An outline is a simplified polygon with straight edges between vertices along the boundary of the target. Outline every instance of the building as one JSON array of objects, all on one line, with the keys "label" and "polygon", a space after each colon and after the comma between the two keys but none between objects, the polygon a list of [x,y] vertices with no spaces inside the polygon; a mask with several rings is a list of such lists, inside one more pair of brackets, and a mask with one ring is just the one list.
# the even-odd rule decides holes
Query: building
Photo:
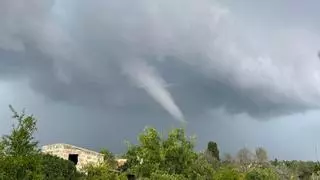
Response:
[{"label": "building", "polygon": [[[59,157],[66,160],[69,160],[75,163],[76,167],[78,171],[82,171],[84,167],[90,164],[94,165],[97,164],[102,163],[104,160],[104,155],[100,153],[94,151],[68,144],[58,143],[60,144],[54,144],[42,146],[43,147],[41,149],[42,153],[48,154]],[[127,159],[116,159],[117,163],[117,168],[121,168],[120,167],[125,165],[127,161]],[[131,174],[128,174],[127,177],[130,180],[134,180],[135,176]]]},{"label": "building", "polygon": [[104,155],[100,153],[86,149],[67,144],[52,144],[50,145],[46,145],[42,147],[42,152],[45,153],[52,155],[57,156],[63,159],[69,160],[75,163],[77,170],[81,171],[86,165],[91,164],[97,164],[102,163],[104,159]]},{"label": "building", "polygon": [[127,163],[127,159],[116,159],[117,163],[117,168],[118,168],[125,165]]}]

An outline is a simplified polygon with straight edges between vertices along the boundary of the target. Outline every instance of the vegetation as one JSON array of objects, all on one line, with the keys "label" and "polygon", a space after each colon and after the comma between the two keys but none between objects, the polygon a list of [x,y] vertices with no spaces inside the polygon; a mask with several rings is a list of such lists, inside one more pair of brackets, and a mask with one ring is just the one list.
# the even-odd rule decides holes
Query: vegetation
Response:
[{"label": "vegetation", "polygon": [[54,180],[73,179],[77,179],[75,178],[81,175],[79,174],[78,174],[74,165],[73,162],[64,160],[64,159],[58,157],[45,154],[40,156],[43,158],[42,159],[41,166],[42,164],[42,168],[41,172],[44,176],[45,179],[50,180]]},{"label": "vegetation", "polygon": [[152,179],[163,180],[187,180],[191,179],[200,180],[251,180],[320,179],[320,164],[316,162],[269,160],[266,150],[260,147],[256,149],[254,153],[246,148],[240,149],[234,157],[229,154],[225,154],[221,159],[217,142],[209,141],[206,151],[200,152],[196,152],[194,148],[195,144],[195,138],[186,136],[184,129],[179,128],[173,129],[167,134],[161,134],[154,128],[148,127],[138,136],[138,144],[128,144],[128,151],[122,156],[128,160],[124,167],[118,167],[114,155],[106,149],[101,151],[104,156],[104,162],[96,165],[89,165],[85,168],[83,173],[77,172],[76,168],[72,162],[61,158],[41,153],[38,144],[33,135],[36,130],[36,119],[31,115],[27,115],[23,112],[19,114],[10,106],[13,113],[13,118],[17,120],[10,134],[2,136],[0,142],[0,180],[72,180],[124,180],[130,174],[144,180]]},{"label": "vegetation", "polygon": [[210,155],[216,159],[216,160],[220,161],[219,152],[218,146],[216,142],[211,141],[208,143],[207,152],[211,154]]}]

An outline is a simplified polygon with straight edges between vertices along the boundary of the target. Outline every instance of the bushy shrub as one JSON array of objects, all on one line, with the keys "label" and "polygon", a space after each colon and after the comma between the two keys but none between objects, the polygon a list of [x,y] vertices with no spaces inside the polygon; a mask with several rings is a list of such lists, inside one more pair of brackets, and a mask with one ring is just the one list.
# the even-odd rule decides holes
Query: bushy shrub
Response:
[{"label": "bushy shrub", "polygon": [[199,180],[204,179],[204,180],[208,179],[212,179],[213,174],[214,170],[212,164],[209,163],[205,157],[200,155],[189,167],[188,170],[185,171],[185,177],[187,177],[189,179],[197,179]]},{"label": "bushy shrub", "polygon": [[109,163],[102,163],[98,165],[96,165],[90,164],[84,168],[84,170],[86,173],[87,174],[85,180],[125,180],[127,179],[124,173],[120,175],[119,174],[119,173],[112,168]]},{"label": "bushy shrub", "polygon": [[67,179],[72,180],[70,179],[75,179],[79,176],[76,169],[75,165],[70,161],[66,160],[63,159],[58,157],[45,154],[41,155],[42,172],[44,175],[46,180],[60,180]]},{"label": "bushy shrub", "polygon": [[238,170],[234,168],[226,167],[227,168],[222,168],[215,172],[213,176],[213,179],[216,180],[242,180],[244,176],[243,174],[238,171]]},{"label": "bushy shrub", "polygon": [[153,179],[160,180],[187,180],[187,177],[186,179],[183,175],[171,174],[166,173],[168,172],[159,171],[155,171],[157,172],[152,173],[150,179],[153,180]]},{"label": "bushy shrub", "polygon": [[0,161],[0,180],[14,180],[18,179],[29,180],[40,180],[44,179],[41,166],[41,158],[38,156],[34,155],[32,156],[6,156],[1,158]]},{"label": "bushy shrub", "polygon": [[270,168],[255,168],[246,173],[245,180],[279,180],[279,178],[276,172]]}]

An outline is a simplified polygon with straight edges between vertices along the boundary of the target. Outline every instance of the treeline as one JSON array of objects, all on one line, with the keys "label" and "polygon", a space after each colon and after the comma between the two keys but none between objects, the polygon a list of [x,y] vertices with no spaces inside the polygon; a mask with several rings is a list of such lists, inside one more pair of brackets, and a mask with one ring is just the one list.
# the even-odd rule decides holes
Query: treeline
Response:
[{"label": "treeline", "polygon": [[132,144],[128,143],[128,151],[121,156],[128,160],[124,166],[118,167],[113,154],[106,149],[100,152],[105,155],[105,161],[97,165],[88,165],[82,172],[78,172],[72,162],[54,156],[42,154],[33,135],[37,129],[36,124],[36,119],[31,115],[26,115],[24,112],[18,113],[11,107],[13,114],[13,118],[17,120],[10,134],[2,136],[0,142],[0,180],[106,180],[125,180],[129,174],[134,176],[138,179],[149,180],[259,180],[320,179],[320,165],[316,162],[269,160],[266,150],[262,148],[258,148],[253,152],[245,148],[239,150],[235,157],[228,154],[221,155],[217,143],[213,142],[209,142],[207,148],[201,152],[196,152],[194,148],[195,144],[195,138],[186,136],[184,129],[173,129],[166,135],[160,134],[155,128],[146,128],[138,137],[138,144]]}]

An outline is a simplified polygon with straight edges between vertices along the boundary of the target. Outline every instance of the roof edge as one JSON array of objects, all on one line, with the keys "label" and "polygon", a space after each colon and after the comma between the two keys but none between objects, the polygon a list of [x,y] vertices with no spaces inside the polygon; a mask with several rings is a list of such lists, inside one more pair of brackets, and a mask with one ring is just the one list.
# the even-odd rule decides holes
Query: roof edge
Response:
[{"label": "roof edge", "polygon": [[73,149],[76,149],[84,151],[89,152],[100,155],[104,155],[103,154],[89,149],[84,148],[69,144],[65,143],[53,143],[55,144],[50,144],[44,145],[40,148],[43,149],[46,147],[49,147],[57,145],[60,145],[64,147],[68,147],[68,146]]}]

